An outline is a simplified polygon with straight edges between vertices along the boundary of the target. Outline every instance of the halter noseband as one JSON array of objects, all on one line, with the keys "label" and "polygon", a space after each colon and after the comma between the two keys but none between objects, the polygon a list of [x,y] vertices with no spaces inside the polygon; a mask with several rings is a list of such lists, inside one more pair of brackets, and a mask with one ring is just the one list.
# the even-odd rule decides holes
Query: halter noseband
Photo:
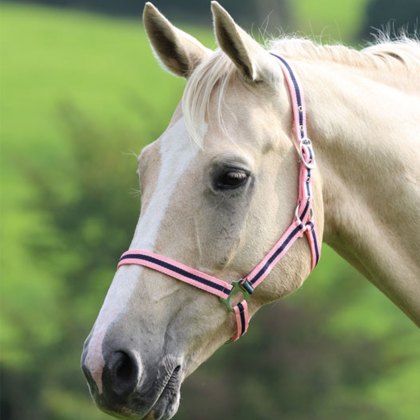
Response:
[{"label": "halter noseband", "polygon": [[[320,258],[320,251],[313,216],[313,212],[311,200],[312,192],[311,177],[312,171],[315,167],[314,154],[311,142],[307,135],[305,104],[302,91],[296,75],[287,61],[278,55],[270,53],[279,60],[280,66],[286,80],[290,95],[293,113],[293,123],[300,161],[298,201],[293,220],[279,240],[257,266],[246,276],[231,283],[231,284],[200,271],[153,252],[140,250],[129,250],[122,255],[118,264],[118,268],[124,265],[140,265],[159,272],[186,283],[220,298],[230,312],[234,314],[236,322],[236,331],[232,338],[233,342],[237,340],[247,331],[250,319],[248,311],[247,300],[252,294],[254,290],[269,274],[298,238],[306,235],[311,252],[311,269],[313,270]],[[231,298],[238,293],[242,294],[242,298],[239,303],[232,305]]]}]

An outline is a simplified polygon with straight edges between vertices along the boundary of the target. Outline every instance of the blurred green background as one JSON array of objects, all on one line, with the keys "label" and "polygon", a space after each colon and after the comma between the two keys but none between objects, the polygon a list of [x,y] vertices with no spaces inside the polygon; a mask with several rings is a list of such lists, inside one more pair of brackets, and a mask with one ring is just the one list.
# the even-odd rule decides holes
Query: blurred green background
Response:
[{"label": "blurred green background", "polygon": [[[136,171],[136,154],[164,130],[186,83],[163,72],[153,58],[140,22],[143,1],[84,1],[47,0],[30,2],[1,2],[0,73],[1,198],[0,407],[2,420],[73,419],[107,419],[91,402],[79,365],[82,344],[94,322],[114,272],[116,260],[129,243],[138,217],[139,199]],[[417,328],[383,295],[325,246],[321,263],[299,292],[262,310],[256,316],[248,334],[235,345],[227,345],[185,382],[178,419],[385,419],[412,420],[420,418],[420,337]],[[279,34],[279,25],[287,32],[295,31],[321,40],[361,45],[369,38],[370,27],[405,25],[411,32],[420,15],[419,0],[323,0],[233,1],[222,2],[245,28],[257,35],[267,33]],[[210,47],[214,47],[208,1],[155,1],[167,15]]]}]

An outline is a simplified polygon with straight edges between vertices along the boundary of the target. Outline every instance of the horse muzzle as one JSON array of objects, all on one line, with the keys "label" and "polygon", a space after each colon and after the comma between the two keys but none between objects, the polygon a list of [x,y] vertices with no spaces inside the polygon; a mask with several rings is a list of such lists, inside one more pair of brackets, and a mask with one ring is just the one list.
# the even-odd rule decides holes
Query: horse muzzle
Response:
[{"label": "horse muzzle", "polygon": [[128,349],[108,350],[98,356],[98,361],[91,356],[87,357],[86,344],[82,357],[81,365],[89,386],[91,394],[99,408],[109,414],[120,417],[150,420],[167,420],[173,417],[178,410],[180,398],[180,390],[182,379],[182,361],[178,358],[170,356],[163,356],[158,363],[154,363],[153,368],[147,366],[137,353]]}]

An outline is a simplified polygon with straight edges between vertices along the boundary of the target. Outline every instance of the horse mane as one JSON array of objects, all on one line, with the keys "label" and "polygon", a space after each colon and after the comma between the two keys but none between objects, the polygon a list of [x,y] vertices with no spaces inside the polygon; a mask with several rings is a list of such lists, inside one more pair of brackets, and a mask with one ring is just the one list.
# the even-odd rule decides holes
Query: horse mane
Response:
[{"label": "horse mane", "polygon": [[[357,50],[343,45],[322,45],[308,39],[300,38],[283,38],[273,40],[267,43],[267,49],[280,54],[289,59],[320,61],[327,61],[353,67],[372,69],[382,69],[386,71],[403,70],[409,72],[413,71],[418,72],[420,65],[420,40],[408,38],[404,35],[395,40],[391,40],[390,36],[386,34],[380,34],[375,43],[361,50]],[[191,137],[198,145],[202,146],[206,123],[212,97],[216,100],[217,111],[215,116],[222,131],[225,132],[222,114],[222,107],[225,94],[230,82],[239,72],[227,55],[220,50],[216,50],[205,61],[198,66],[189,79],[185,89],[182,101],[183,112],[187,129]]]},{"label": "horse mane", "polygon": [[375,43],[361,50],[357,50],[343,45],[324,45],[318,44],[311,40],[299,38],[283,39],[274,40],[269,43],[269,49],[283,53],[291,58],[330,61],[354,67],[369,68],[378,68],[398,66],[402,64],[407,67],[418,66],[420,63],[420,44],[419,40],[414,39],[403,36],[393,40],[386,34],[379,34]]}]

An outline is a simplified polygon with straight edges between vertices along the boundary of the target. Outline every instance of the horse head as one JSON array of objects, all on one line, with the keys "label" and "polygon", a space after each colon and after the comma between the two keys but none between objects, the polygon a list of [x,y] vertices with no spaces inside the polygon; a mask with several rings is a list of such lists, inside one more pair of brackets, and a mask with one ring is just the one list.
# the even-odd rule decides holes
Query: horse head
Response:
[{"label": "horse head", "polygon": [[[190,273],[218,279],[230,285],[253,270],[294,220],[299,191],[300,162],[293,137],[293,111],[285,77],[277,59],[237,25],[221,6],[212,2],[215,33],[220,49],[212,52],[191,36],[176,28],[148,2],[144,8],[144,24],[155,55],[167,70],[188,80],[181,104],[175,111],[168,128],[158,139],[143,150],[138,160],[141,195],[141,214],[129,250],[143,250],[146,254],[164,256],[157,261],[176,261]],[[137,264],[123,264],[116,273],[96,322],[84,346],[82,365],[93,396],[100,408],[116,415],[137,418],[170,419],[178,409],[181,385],[184,379],[233,336],[236,327],[235,318],[215,296],[174,278],[160,270]],[[311,271],[311,250],[306,240],[297,240],[247,301],[247,309],[250,317],[263,305],[291,293],[300,286]],[[315,173],[312,182],[311,206],[316,219],[318,235],[323,233],[323,213],[320,181]],[[232,307],[242,299],[242,293],[232,295]]]}]

